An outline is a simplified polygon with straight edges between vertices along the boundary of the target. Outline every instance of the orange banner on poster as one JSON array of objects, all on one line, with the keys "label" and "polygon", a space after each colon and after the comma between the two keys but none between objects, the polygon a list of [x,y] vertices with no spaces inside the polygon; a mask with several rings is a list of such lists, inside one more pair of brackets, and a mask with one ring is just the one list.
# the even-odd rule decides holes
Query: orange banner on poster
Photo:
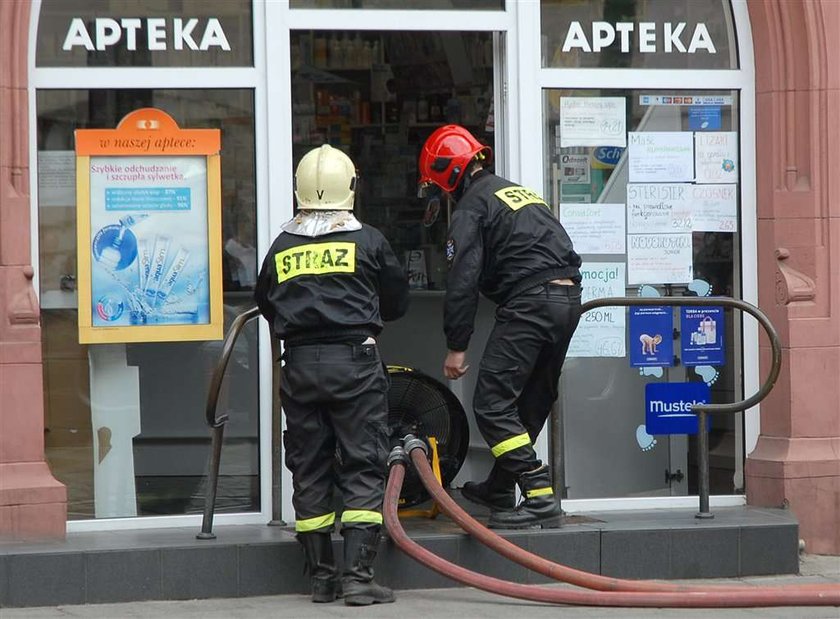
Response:
[{"label": "orange banner on poster", "polygon": [[220,152],[220,132],[216,129],[181,129],[172,117],[161,110],[154,108],[141,108],[126,115],[115,129],[90,129],[76,131],[76,156],[117,155],[214,155]]}]

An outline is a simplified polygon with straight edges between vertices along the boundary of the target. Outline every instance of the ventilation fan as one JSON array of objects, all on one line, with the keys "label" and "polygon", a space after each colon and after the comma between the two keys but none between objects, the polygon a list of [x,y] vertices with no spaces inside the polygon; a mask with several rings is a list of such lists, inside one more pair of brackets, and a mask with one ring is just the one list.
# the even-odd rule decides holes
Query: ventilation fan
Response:
[{"label": "ventilation fan", "polygon": [[[442,486],[447,487],[458,473],[466,457],[469,443],[469,425],[464,409],[457,398],[445,385],[420,371],[405,367],[388,366],[391,384],[388,396],[389,410],[388,426],[392,444],[409,433],[429,443],[434,438],[439,463]],[[412,467],[407,467],[400,500],[400,508],[406,508],[428,501],[430,497]]]}]

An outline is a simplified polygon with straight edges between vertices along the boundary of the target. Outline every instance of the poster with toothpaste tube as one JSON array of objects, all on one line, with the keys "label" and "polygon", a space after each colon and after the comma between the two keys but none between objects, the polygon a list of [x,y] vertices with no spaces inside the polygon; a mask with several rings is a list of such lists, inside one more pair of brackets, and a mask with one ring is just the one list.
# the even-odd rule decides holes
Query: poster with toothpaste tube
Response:
[{"label": "poster with toothpaste tube", "polygon": [[93,327],[208,324],[210,320],[210,299],[207,194],[207,158],[200,156],[128,156],[97,156],[90,159],[91,306],[91,323]]}]

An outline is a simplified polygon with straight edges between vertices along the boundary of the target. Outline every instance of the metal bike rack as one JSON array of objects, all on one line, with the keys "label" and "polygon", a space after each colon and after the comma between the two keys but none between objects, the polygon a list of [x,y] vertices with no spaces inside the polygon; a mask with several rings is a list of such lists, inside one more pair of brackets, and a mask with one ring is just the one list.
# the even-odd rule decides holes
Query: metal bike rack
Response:
[{"label": "metal bike rack", "polygon": [[[766,315],[756,307],[744,301],[726,297],[612,297],[592,300],[582,304],[581,313],[600,307],[633,306],[672,306],[729,307],[743,311],[755,317],[768,334],[772,349],[772,361],[769,375],[759,389],[753,396],[734,403],[694,405],[691,410],[698,415],[699,478],[699,511],[696,518],[714,518],[709,509],[709,454],[707,420],[707,414],[725,414],[741,412],[757,404],[769,394],[778,378],[781,367],[781,346],[778,334]],[[212,432],[212,451],[201,531],[196,537],[203,540],[216,538],[212,530],[224,429],[228,419],[227,413],[218,414],[218,400],[229,359],[237,339],[246,324],[259,316],[258,308],[254,307],[238,315],[234,320],[224,339],[222,353],[211,378],[205,413],[206,421]],[[274,487],[272,523],[280,522],[279,509],[279,490]]]},{"label": "metal bike rack", "polygon": [[769,338],[772,350],[772,360],[769,374],[757,392],[749,398],[729,404],[712,404],[692,405],[692,412],[698,416],[699,484],[699,511],[696,518],[713,518],[714,516],[709,510],[710,479],[709,464],[709,446],[707,422],[707,414],[727,414],[741,412],[757,404],[769,394],[778,379],[781,367],[781,346],[778,334],[766,315],[756,307],[744,301],[727,297],[612,297],[591,300],[582,304],[581,313],[603,307],[657,306],[684,307],[730,307],[750,314],[761,324]]}]

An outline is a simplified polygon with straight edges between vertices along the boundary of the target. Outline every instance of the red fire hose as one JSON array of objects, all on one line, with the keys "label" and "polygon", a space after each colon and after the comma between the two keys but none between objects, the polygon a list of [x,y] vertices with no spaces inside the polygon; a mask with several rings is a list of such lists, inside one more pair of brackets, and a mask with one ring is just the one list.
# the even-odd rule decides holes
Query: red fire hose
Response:
[{"label": "red fire hose", "polygon": [[404,450],[403,457],[395,456],[396,448],[389,459],[390,471],[385,494],[384,509],[384,520],[390,535],[399,548],[421,564],[445,576],[472,587],[510,597],[548,603],[589,606],[697,608],[794,606],[840,606],[840,586],[832,590],[817,591],[750,589],[734,591],[629,592],[619,591],[585,591],[553,588],[515,583],[483,575],[453,564],[430,552],[409,538],[402,527],[398,515],[398,502],[405,474]]},{"label": "red fire hose", "polygon": [[[704,586],[701,590],[694,586],[680,584],[630,580],[608,577],[583,571],[547,560],[523,549],[497,534],[474,519],[453,500],[440,484],[429,465],[422,441],[418,441],[411,446],[409,456],[424,486],[442,511],[457,524],[480,542],[507,558],[533,571],[555,580],[602,591],[672,592],[701,591],[734,591],[746,588],[754,592],[756,587],[722,586]],[[810,590],[826,590],[827,584],[806,584],[778,587],[774,590],[786,590],[791,588]]]}]

